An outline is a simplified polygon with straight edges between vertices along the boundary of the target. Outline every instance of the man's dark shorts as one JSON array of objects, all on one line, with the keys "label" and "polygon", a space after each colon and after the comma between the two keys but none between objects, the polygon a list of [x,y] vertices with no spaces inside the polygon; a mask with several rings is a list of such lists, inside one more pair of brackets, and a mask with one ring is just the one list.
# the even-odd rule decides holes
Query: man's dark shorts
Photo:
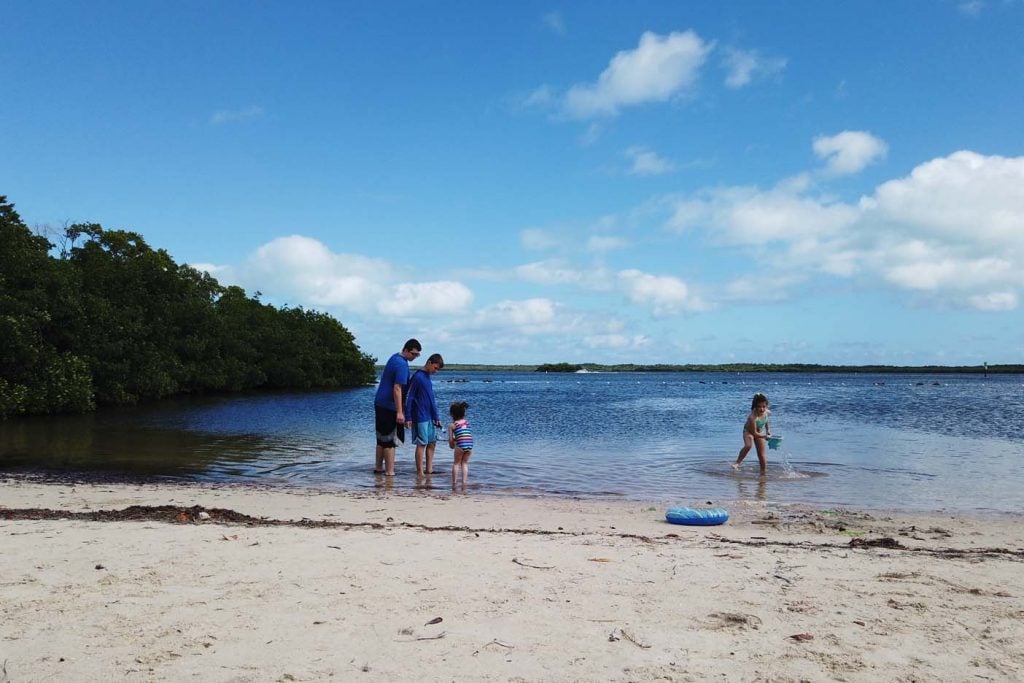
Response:
[{"label": "man's dark shorts", "polygon": [[397,446],[397,442],[404,442],[404,424],[397,423],[397,412],[380,406],[375,406],[375,419],[376,441],[378,446],[389,448],[393,448]]}]

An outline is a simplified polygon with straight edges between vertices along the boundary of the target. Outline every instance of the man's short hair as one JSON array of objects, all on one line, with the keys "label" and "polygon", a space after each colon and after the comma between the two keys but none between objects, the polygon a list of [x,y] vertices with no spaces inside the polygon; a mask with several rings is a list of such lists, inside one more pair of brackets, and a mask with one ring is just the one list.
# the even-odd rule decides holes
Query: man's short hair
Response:
[{"label": "man's short hair", "polygon": [[437,365],[440,370],[444,367],[444,362],[442,356],[438,353],[433,353],[427,360],[428,363],[433,363]]},{"label": "man's short hair", "polygon": [[403,351],[422,351],[422,347],[419,341],[415,338],[411,338],[404,343]]}]

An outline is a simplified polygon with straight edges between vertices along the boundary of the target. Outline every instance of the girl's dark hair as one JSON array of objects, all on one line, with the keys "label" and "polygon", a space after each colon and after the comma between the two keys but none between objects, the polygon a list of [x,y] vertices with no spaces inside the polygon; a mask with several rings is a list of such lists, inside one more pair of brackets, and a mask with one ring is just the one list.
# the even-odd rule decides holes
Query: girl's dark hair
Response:
[{"label": "girl's dark hair", "polygon": [[751,406],[752,410],[756,409],[757,404],[763,402],[767,404],[769,402],[767,396],[760,392],[754,394]]},{"label": "girl's dark hair", "polygon": [[456,420],[463,419],[469,406],[468,402],[462,401],[454,401],[450,406],[450,414],[452,418]]}]

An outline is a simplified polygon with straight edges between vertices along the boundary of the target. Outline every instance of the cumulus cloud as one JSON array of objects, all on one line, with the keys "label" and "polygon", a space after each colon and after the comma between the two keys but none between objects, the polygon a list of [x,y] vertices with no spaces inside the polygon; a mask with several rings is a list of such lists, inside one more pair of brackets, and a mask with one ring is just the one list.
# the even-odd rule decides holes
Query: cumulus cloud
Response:
[{"label": "cumulus cloud", "polygon": [[228,278],[233,275],[233,270],[230,266],[213,264],[211,263],[193,263],[187,265],[201,272],[204,272],[215,278],[219,278],[223,277]]},{"label": "cumulus cloud", "polygon": [[761,56],[757,52],[728,47],[723,50],[722,63],[727,72],[725,83],[727,87],[737,89],[748,85],[756,78],[768,77],[779,73],[785,68],[787,61],[782,58],[770,58]]},{"label": "cumulus cloud", "polygon": [[525,249],[539,251],[548,250],[558,247],[560,243],[558,239],[545,230],[534,228],[522,230],[519,235],[521,244]]},{"label": "cumulus cloud", "polygon": [[588,348],[597,349],[629,350],[646,348],[651,346],[652,341],[649,336],[641,334],[635,335],[631,335],[619,333],[610,333],[608,334],[597,334],[584,337],[583,342]]},{"label": "cumulus cloud", "polygon": [[250,290],[259,290],[278,300],[307,302],[316,307],[337,308],[366,313],[374,312],[385,316],[422,315],[462,312],[468,309],[474,299],[471,290],[462,283],[452,281],[418,282],[402,281],[401,274],[388,261],[351,254],[335,253],[317,240],[299,234],[275,239],[261,246],[242,265],[220,270],[230,274],[231,279]]},{"label": "cumulus cloud", "polygon": [[401,283],[392,288],[390,297],[377,303],[379,310],[386,315],[409,315],[459,313],[468,309],[473,300],[473,295],[470,289],[460,282],[448,281]]},{"label": "cumulus cloud", "polygon": [[231,123],[236,123],[248,120],[263,117],[264,111],[259,105],[252,105],[236,110],[219,110],[210,116],[210,123],[213,125],[221,125]]},{"label": "cumulus cloud", "polygon": [[1024,243],[1024,157],[1009,158],[997,156],[986,156],[968,151],[959,151],[947,157],[933,160],[916,167],[908,177],[889,181],[879,186],[874,195],[861,203],[866,214],[879,214],[889,220],[897,221],[915,234],[1021,249]]},{"label": "cumulus cloud", "polygon": [[563,259],[549,259],[516,266],[513,272],[515,277],[520,280],[541,285],[575,286],[594,291],[606,291],[613,287],[614,274],[601,264],[594,264],[586,268],[577,268],[570,265]]},{"label": "cumulus cloud", "polygon": [[515,274],[519,279],[529,282],[546,285],[555,285],[578,284],[583,281],[583,274],[579,271],[568,267],[564,262],[557,260],[546,260],[521,265],[515,268]]},{"label": "cumulus cloud", "polygon": [[1017,293],[1012,291],[1001,291],[978,295],[970,296],[970,304],[975,308],[986,311],[1004,311],[1013,310],[1017,308],[1019,304],[1019,298]]},{"label": "cumulus cloud", "polygon": [[512,328],[520,334],[533,335],[562,331],[572,325],[571,321],[564,311],[564,306],[548,298],[532,298],[523,300],[504,300],[478,310],[471,323],[472,327],[479,329],[503,329]]},{"label": "cumulus cloud", "polygon": [[628,242],[623,238],[615,236],[605,235],[593,235],[587,241],[586,247],[587,251],[595,253],[604,253],[620,249],[628,246]]},{"label": "cumulus cloud", "polygon": [[882,140],[864,131],[845,131],[833,136],[819,136],[813,140],[813,150],[819,158],[826,160],[826,171],[832,175],[845,175],[857,173],[872,163],[885,157],[888,152],[888,145]]},{"label": "cumulus cloud", "polygon": [[[962,151],[918,165],[908,176],[884,182],[873,193],[852,204],[814,193],[815,187],[803,182],[785,182],[770,190],[747,187],[720,188],[704,191],[679,202],[666,227],[675,231],[699,231],[715,241],[739,247],[773,247],[753,254],[764,263],[790,275],[825,273],[839,277],[858,277],[869,287],[883,283],[945,305],[965,306],[992,311],[1016,309],[1024,284],[1024,183],[1024,157],[1009,158]],[[734,283],[736,296],[743,296],[744,282]]]},{"label": "cumulus cloud", "polygon": [[656,276],[633,268],[618,272],[618,278],[620,285],[630,301],[635,304],[650,308],[655,316],[663,317],[680,313],[686,310],[695,310],[701,308],[700,302],[691,296],[687,283],[673,276]]},{"label": "cumulus cloud", "polygon": [[661,35],[651,32],[644,32],[636,49],[621,51],[614,56],[595,82],[573,85],[565,95],[564,107],[566,114],[574,118],[584,119],[603,116],[614,116],[624,107],[640,105],[651,102],[664,102],[692,88],[713,45],[703,40],[692,30]]},{"label": "cumulus cloud", "polygon": [[699,197],[678,202],[668,223],[670,229],[680,232],[699,227],[713,234],[718,241],[728,244],[750,244],[761,245],[776,241],[790,241],[804,238],[834,235],[851,226],[858,218],[858,210],[848,205],[802,195],[786,184],[770,190],[762,190],[752,187],[718,188],[706,191]]},{"label": "cumulus cloud", "polygon": [[675,168],[675,164],[669,160],[661,157],[653,151],[643,146],[631,146],[625,150],[625,156],[631,160],[632,164],[628,171],[629,175],[658,175],[672,172]]}]

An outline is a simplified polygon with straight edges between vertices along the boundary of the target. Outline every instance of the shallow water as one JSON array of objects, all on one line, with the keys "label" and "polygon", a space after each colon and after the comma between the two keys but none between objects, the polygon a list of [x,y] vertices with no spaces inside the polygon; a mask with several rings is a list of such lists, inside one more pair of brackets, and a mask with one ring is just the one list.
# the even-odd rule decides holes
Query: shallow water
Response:
[{"label": "shallow water", "polygon": [[[550,374],[457,372],[441,371],[433,384],[443,411],[451,399],[467,399],[477,447],[471,461],[471,490],[490,494],[604,496],[672,502],[741,499],[929,511],[1019,512],[1024,509],[1023,376],[641,373]],[[450,450],[439,443],[436,475],[417,483],[409,445],[399,449],[396,479],[373,476],[372,387],[338,392],[176,400],[140,408],[105,410],[86,416],[23,419],[0,423],[0,472],[43,471],[350,489],[390,488],[449,494]],[[773,433],[784,435],[780,449],[768,451],[768,476],[758,477],[756,455],[752,452],[738,474],[729,467],[741,444],[741,430],[754,391],[764,391],[771,400]]]}]

